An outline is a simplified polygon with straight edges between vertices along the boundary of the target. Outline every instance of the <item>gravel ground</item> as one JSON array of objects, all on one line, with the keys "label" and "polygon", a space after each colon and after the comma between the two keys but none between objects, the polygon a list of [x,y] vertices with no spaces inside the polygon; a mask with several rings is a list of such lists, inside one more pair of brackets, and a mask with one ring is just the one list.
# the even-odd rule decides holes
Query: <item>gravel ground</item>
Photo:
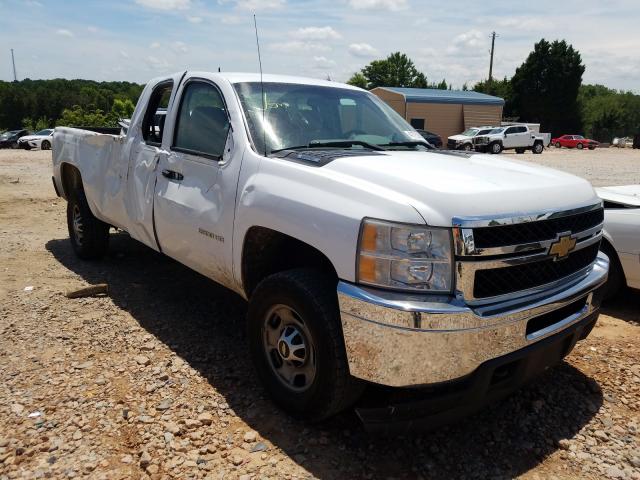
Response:
[{"label": "gravel ground", "polygon": [[[637,359],[640,343],[640,294],[628,292],[605,310],[592,334],[564,362],[512,396],[455,425],[409,437],[380,438],[366,435],[351,411],[318,426],[296,422],[280,412],[264,397],[251,369],[242,333],[245,304],[240,298],[191,271],[120,234],[114,236],[109,256],[102,262],[81,262],[72,255],[65,226],[65,202],[55,197],[50,181],[50,152],[0,151],[0,346],[0,478],[162,478],[263,479],[324,478],[351,479],[522,478],[527,479],[604,478],[640,480],[640,366]],[[522,158],[582,174],[600,184],[640,183],[640,152],[603,150],[591,152],[551,151],[539,156],[526,155]],[[65,290],[101,282],[110,284],[109,295],[101,298],[67,299]]]}]

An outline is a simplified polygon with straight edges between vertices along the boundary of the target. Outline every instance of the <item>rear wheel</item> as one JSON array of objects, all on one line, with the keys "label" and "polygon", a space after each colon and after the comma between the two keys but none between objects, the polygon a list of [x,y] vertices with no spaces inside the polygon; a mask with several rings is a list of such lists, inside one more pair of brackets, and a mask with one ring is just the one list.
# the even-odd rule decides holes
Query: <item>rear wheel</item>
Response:
[{"label": "rear wheel", "polygon": [[582,150],[584,147],[582,143],[578,143],[576,146],[577,149]]},{"label": "rear wheel", "polygon": [[500,154],[503,148],[502,144],[498,142],[493,142],[489,147],[489,151],[493,154]]},{"label": "rear wheel", "polygon": [[77,256],[85,260],[102,258],[107,251],[109,238],[109,230],[110,226],[97,218],[93,215],[88,205],[84,191],[80,188],[71,192],[67,205],[67,221],[69,234],[72,247]]},{"label": "rear wheel", "polygon": [[294,416],[315,421],[327,418],[347,408],[355,402],[362,392],[364,384],[350,376],[342,333],[334,279],[318,271],[302,269],[277,273],[268,277],[259,284],[250,300],[248,315],[248,334],[250,351],[258,376],[275,403]]},{"label": "rear wheel", "polygon": [[51,145],[49,141],[45,140],[44,139],[41,143],[41,149],[44,150],[49,150],[51,147]]},{"label": "rear wheel", "polygon": [[560,142],[556,142],[555,145],[556,148],[561,148],[561,146]]}]

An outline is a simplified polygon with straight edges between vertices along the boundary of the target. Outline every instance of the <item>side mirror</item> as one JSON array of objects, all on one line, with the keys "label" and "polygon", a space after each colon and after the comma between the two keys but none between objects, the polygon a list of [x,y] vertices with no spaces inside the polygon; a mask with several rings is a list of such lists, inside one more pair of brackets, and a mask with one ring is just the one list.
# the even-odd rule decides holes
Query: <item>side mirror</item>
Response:
[{"label": "side mirror", "polygon": [[505,132],[503,136],[506,138],[507,137],[507,133]]}]

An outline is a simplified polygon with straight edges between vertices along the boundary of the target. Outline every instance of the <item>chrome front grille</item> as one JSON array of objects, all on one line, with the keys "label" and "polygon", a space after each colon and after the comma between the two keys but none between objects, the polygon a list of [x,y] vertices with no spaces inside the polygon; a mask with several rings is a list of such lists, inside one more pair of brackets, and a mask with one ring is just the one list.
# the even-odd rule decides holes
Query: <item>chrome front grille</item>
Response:
[{"label": "chrome front grille", "polygon": [[454,231],[456,254],[456,294],[469,303],[485,303],[518,297],[559,287],[586,274],[596,258],[601,238],[604,216],[601,203],[587,207],[557,212],[547,212],[529,215],[516,215],[504,218],[454,218]]}]

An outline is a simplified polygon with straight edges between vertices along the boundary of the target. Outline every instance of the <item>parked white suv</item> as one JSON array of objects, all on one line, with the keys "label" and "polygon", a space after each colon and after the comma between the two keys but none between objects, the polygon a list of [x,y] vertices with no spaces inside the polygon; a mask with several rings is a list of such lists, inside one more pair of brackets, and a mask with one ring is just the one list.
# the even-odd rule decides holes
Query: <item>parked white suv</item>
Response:
[{"label": "parked white suv", "polygon": [[480,127],[472,127],[459,134],[448,137],[447,146],[448,150],[462,150],[469,151],[473,150],[473,140],[475,136],[489,134],[493,128],[497,127],[485,126]]},{"label": "parked white suv", "polygon": [[516,153],[521,154],[530,149],[535,154],[539,154],[543,152],[544,148],[544,136],[533,131],[528,126],[522,125],[516,126],[509,126],[497,128],[486,134],[475,136],[473,140],[475,151],[488,152],[494,154],[499,154],[502,150],[515,149]]}]

